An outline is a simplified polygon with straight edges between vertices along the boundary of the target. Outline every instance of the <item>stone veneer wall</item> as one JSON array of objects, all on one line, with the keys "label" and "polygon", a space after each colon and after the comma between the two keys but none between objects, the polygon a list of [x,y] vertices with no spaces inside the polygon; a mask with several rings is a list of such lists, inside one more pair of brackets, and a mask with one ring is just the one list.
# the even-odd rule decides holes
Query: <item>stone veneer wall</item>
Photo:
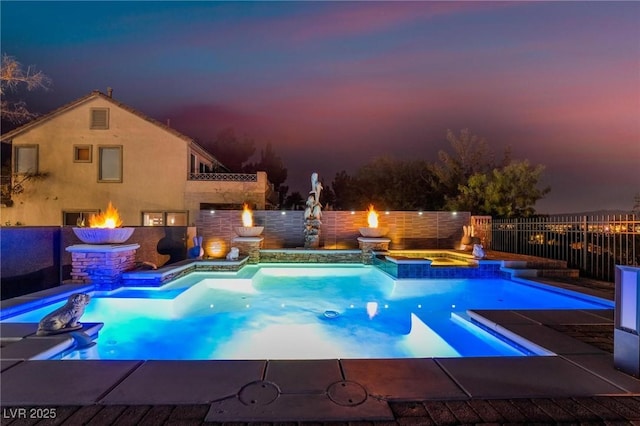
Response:
[{"label": "stone veneer wall", "polygon": [[102,246],[92,245],[76,245],[68,248],[72,256],[72,262],[71,279],[69,283],[84,284],[94,284],[98,288],[108,290],[116,288],[120,286],[120,278],[123,271],[127,271],[133,269],[135,265],[136,251],[140,246],[137,244],[126,244],[122,245],[106,245]]},{"label": "stone veneer wall", "polygon": [[333,250],[311,249],[289,250],[272,250],[266,249],[260,251],[260,262],[267,263],[362,263],[362,252],[359,250]]},{"label": "stone veneer wall", "polygon": [[[452,249],[457,247],[463,235],[462,226],[470,223],[470,212],[414,212],[392,211],[387,214],[381,211],[379,219],[380,226],[388,227],[389,231],[386,237],[390,239],[389,249]],[[303,211],[258,210],[253,212],[254,226],[264,226],[262,249],[290,248],[300,248],[304,246],[303,225]],[[214,257],[224,257],[232,245],[232,239],[237,236],[234,231],[235,227],[241,226],[241,212],[236,210],[217,210],[213,211],[201,211],[196,221],[197,233],[204,237],[205,254]],[[320,247],[327,249],[358,249],[359,227],[367,227],[367,212],[359,211],[352,213],[348,211],[323,211]]]}]

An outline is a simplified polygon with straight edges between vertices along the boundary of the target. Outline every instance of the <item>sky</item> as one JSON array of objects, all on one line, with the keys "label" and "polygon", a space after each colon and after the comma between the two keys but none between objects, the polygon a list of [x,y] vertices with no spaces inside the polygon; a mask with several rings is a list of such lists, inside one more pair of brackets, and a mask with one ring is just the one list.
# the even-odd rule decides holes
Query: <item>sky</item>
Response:
[{"label": "sky", "polygon": [[631,210],[640,182],[640,2],[366,2],[157,2],[19,2],[1,1],[1,52],[43,71],[53,80],[50,90],[23,94],[31,109],[44,114],[93,91],[112,88],[114,98],[205,143],[226,127],[254,140],[259,152],[269,141],[288,169],[289,191],[308,192],[311,173],[317,172],[326,187],[341,169],[354,176],[359,167],[382,155],[404,160],[437,161],[437,151],[450,149],[445,134],[467,128],[485,139],[498,158],[509,145],[514,158],[545,166],[542,185],[549,185],[552,191],[535,205],[539,213],[566,213],[612,209]]}]

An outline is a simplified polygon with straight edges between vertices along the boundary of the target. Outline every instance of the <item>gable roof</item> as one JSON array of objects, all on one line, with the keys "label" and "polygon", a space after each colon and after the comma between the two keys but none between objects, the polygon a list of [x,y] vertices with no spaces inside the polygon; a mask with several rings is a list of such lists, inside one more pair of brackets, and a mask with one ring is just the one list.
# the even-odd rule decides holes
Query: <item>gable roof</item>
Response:
[{"label": "gable roof", "polygon": [[127,111],[177,137],[193,145],[201,151],[210,156],[213,161],[226,169],[216,158],[192,138],[183,134],[172,128],[152,118],[129,106],[115,100],[111,97],[97,90],[95,90],[90,93],[33,120],[5,134],[0,135],[0,142],[6,142],[21,134],[54,118],[93,99],[100,98],[122,109]]}]

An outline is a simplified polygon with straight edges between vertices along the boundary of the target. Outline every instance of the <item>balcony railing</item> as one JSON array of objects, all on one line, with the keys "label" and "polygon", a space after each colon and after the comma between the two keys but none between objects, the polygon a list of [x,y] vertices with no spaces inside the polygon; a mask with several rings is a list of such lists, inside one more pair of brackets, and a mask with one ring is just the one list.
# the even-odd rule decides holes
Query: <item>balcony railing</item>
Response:
[{"label": "balcony railing", "polygon": [[188,178],[189,180],[200,181],[212,181],[235,182],[257,182],[258,178],[257,174],[231,173],[189,173]]}]

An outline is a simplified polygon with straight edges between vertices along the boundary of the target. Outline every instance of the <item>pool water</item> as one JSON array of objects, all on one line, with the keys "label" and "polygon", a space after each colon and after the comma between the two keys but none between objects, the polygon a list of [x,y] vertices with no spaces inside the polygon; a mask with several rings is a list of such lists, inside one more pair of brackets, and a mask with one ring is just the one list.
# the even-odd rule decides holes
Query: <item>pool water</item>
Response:
[{"label": "pool water", "polygon": [[[306,359],[508,356],[532,355],[527,350],[487,331],[468,321],[467,309],[609,309],[606,301],[504,279],[462,279],[396,280],[374,267],[361,265],[275,265],[247,266],[238,273],[193,273],[160,289],[123,289],[107,294],[94,296],[81,320],[85,322],[104,322],[95,347],[66,354],[67,359],[166,359],[177,360],[228,359]],[[57,307],[60,303],[11,318],[9,322],[36,322]]]}]

